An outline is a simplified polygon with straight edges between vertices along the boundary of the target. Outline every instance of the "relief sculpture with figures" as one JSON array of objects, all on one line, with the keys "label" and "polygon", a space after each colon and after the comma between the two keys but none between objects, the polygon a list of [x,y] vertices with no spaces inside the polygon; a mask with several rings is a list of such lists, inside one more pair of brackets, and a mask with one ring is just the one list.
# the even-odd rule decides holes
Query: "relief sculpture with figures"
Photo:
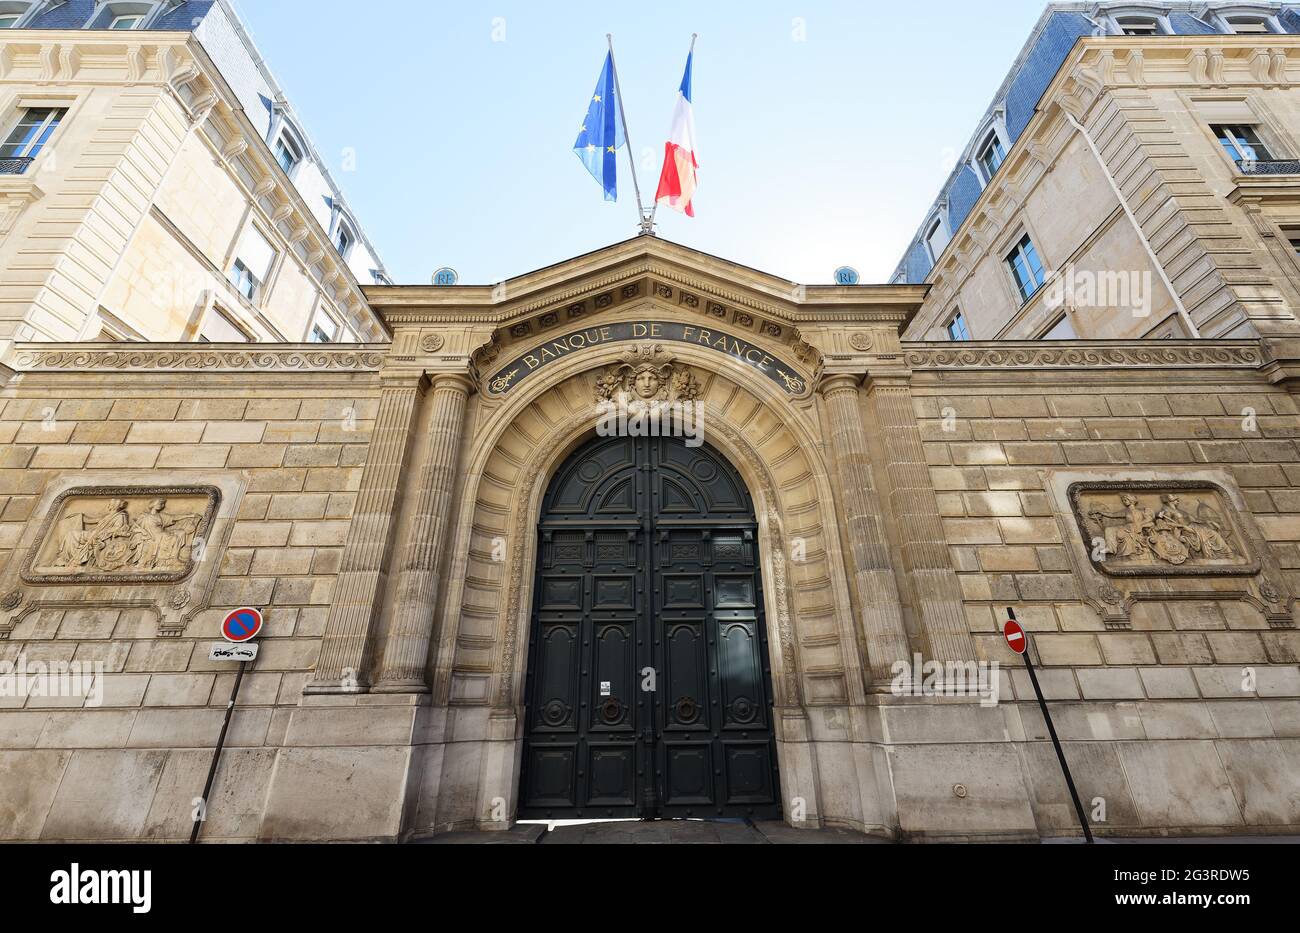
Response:
[{"label": "relief sculpture with figures", "polygon": [[1096,565],[1105,573],[1121,575],[1158,575],[1174,573],[1253,573],[1253,564],[1220,494],[1210,486],[1174,487],[1167,484],[1157,487],[1134,483],[1107,489],[1104,485],[1083,484],[1072,491],[1076,515]]},{"label": "relief sculpture with figures", "polygon": [[115,493],[83,488],[71,490],[54,504],[48,527],[24,575],[33,582],[103,582],[139,580],[143,583],[181,578],[193,568],[198,543],[211,521],[216,500],[215,490],[200,489],[154,490],[146,489]]}]

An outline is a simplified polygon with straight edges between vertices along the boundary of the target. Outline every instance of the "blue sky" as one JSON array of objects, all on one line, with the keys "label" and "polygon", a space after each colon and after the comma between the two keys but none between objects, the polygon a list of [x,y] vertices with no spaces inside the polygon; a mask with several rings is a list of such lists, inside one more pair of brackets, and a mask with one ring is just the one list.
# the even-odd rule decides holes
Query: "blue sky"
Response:
[{"label": "blue sky", "polygon": [[[652,198],[691,32],[698,32],[693,92],[701,175],[694,220],[660,210],[659,236],[802,283],[828,283],[839,265],[858,267],[864,282],[886,281],[1044,7],[1040,0],[1000,0],[993,6],[961,0],[829,2],[492,2],[239,0],[237,8],[397,283],[426,283],[439,266],[457,268],[463,283],[492,283],[628,238],[636,233],[635,204],[625,157],[620,159],[619,201],[611,204],[571,150],[603,61],[606,32],[611,32],[643,194]],[[356,152],[355,170],[341,170],[348,149]]]}]

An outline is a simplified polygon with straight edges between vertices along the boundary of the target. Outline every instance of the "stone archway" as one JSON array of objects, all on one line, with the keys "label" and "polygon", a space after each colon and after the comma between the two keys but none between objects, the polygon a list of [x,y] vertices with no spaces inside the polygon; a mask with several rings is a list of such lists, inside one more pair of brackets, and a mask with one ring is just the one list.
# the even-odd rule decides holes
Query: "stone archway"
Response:
[{"label": "stone archway", "polygon": [[[853,710],[865,702],[861,636],[851,613],[829,471],[819,447],[815,405],[798,406],[706,351],[683,346],[674,354],[698,376],[708,440],[733,464],[752,493],[757,515],[778,727],[777,741],[784,798],[813,826],[826,817],[849,824],[862,823],[860,801],[839,802],[845,812],[826,814],[818,773],[824,768],[861,772],[868,757],[855,753],[867,736]],[[479,419],[490,424],[469,453],[449,589],[434,661],[434,703],[448,706],[453,721],[476,722],[487,713],[487,724],[462,733],[469,747],[457,748],[456,728],[448,726],[459,784],[439,788],[439,822],[468,818],[482,826],[491,801],[507,800],[513,813],[519,766],[519,724],[538,517],[549,477],[592,430],[594,375],[617,357],[619,350],[604,349],[556,363],[548,377]],[[464,781],[472,775],[477,785],[471,810]],[[819,729],[809,722],[810,712],[817,714]]]}]

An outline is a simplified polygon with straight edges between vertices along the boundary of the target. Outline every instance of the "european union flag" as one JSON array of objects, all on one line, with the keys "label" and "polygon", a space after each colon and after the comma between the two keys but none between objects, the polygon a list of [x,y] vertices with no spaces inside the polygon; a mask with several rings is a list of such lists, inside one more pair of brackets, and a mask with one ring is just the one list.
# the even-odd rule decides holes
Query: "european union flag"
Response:
[{"label": "european union flag", "polygon": [[614,82],[612,53],[608,53],[579,134],[573,148],[592,176],[603,186],[606,201],[617,201],[617,174],[616,165],[617,151],[625,142]]}]

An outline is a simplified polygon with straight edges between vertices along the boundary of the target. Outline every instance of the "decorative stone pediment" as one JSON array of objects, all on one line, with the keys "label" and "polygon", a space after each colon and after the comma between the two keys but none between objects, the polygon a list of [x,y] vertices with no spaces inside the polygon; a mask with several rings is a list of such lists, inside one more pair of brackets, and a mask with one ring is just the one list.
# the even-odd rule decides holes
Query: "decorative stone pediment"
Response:
[{"label": "decorative stone pediment", "polygon": [[499,365],[604,324],[634,320],[671,322],[716,335],[723,334],[798,364],[800,383],[809,384],[825,361],[827,335],[850,325],[870,325],[897,334],[916,312],[927,291],[924,286],[879,285],[873,286],[801,285],[653,237],[644,235],[568,261],[492,285],[367,290],[368,297],[395,333],[408,327],[477,328],[482,339],[468,350],[485,394],[500,394],[506,385],[491,386],[510,372]]}]

